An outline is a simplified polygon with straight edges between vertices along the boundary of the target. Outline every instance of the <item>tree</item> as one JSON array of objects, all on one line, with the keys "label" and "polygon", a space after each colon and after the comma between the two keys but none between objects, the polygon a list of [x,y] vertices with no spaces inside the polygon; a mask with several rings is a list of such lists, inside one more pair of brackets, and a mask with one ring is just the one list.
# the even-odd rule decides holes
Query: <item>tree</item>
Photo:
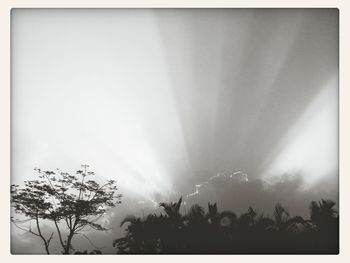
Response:
[{"label": "tree", "polygon": [[179,202],[171,202],[167,203],[163,202],[159,204],[161,208],[162,206],[164,210],[169,218],[176,220],[179,220],[177,219],[181,218],[180,209],[180,207],[182,203],[182,197],[177,201]]},{"label": "tree", "polygon": [[[63,254],[69,254],[73,251],[72,240],[74,236],[80,234],[87,238],[83,232],[92,229],[100,231],[108,230],[97,221],[106,213],[107,209],[111,208],[121,203],[122,194],[116,194],[117,189],[115,180],[110,180],[102,185],[93,180],[87,180],[87,177],[95,175],[93,171],[88,171],[89,165],[82,165],[82,170],[78,170],[75,175],[60,171],[58,168],[56,172],[43,170],[37,168],[33,169],[38,173],[39,180],[24,181],[24,187],[20,188],[19,185],[11,185],[11,203],[15,212],[25,216],[25,220],[21,220],[12,218],[12,222],[19,228],[32,234],[40,238],[43,242],[46,253],[50,254],[49,247],[55,232],[52,232],[47,238],[42,231],[42,224],[46,221],[52,222],[63,250]],[[35,221],[36,230],[30,227],[26,228],[19,224],[30,221]],[[63,232],[64,227],[68,230],[66,234]]]},{"label": "tree", "polygon": [[195,205],[192,205],[187,213],[183,218],[183,219],[187,221],[186,225],[191,226],[198,226],[202,225],[207,222],[206,221],[205,213],[203,208],[197,204],[193,204]]},{"label": "tree", "polygon": [[184,245],[183,239],[183,235],[184,219],[180,212],[180,208],[182,203],[182,198],[181,196],[177,202],[167,202],[165,203],[163,202],[158,205],[163,208],[165,214],[162,218],[162,229],[160,237],[160,242],[159,246],[162,253],[176,253],[182,250]]},{"label": "tree", "polygon": [[113,246],[118,247],[118,253],[124,254],[126,253],[147,254],[152,253],[152,254],[160,252],[159,244],[160,238],[163,233],[162,227],[164,224],[165,217],[161,216],[154,215],[156,214],[151,214],[144,218],[141,218],[130,215],[125,217],[120,224],[120,227],[127,223],[126,233],[127,233],[125,237],[116,239],[113,242]]},{"label": "tree", "polygon": [[238,227],[240,230],[244,230],[253,229],[256,224],[257,220],[257,216],[258,214],[250,205],[248,208],[248,211],[240,216],[237,223],[238,223]]},{"label": "tree", "polygon": [[280,232],[293,231],[298,231],[298,224],[304,224],[305,220],[301,217],[300,216],[290,217],[290,215],[286,208],[284,207],[279,203],[278,202],[275,206],[274,213],[274,218],[275,226]]},{"label": "tree", "polygon": [[335,208],[335,202],[331,200],[327,200],[321,199],[321,201],[312,201],[310,205],[310,213],[311,231],[315,232],[314,235],[318,237],[316,243],[318,247],[322,248],[325,253],[334,251],[339,252],[339,217],[338,213]]},{"label": "tree", "polygon": [[250,207],[247,212],[237,217],[235,213],[228,211],[219,212],[216,204],[208,203],[208,209],[207,214],[202,207],[197,204],[192,205],[188,212],[184,215],[179,212],[182,201],[181,197],[178,202],[159,203],[165,213],[158,214],[150,214],[141,218],[133,216],[128,216],[121,222],[121,226],[128,223],[125,236],[114,240],[113,245],[117,247],[117,253],[138,254],[153,254],[157,253],[166,254],[209,254],[231,253],[236,254],[269,254],[273,253],[284,254],[308,254],[312,253],[325,254],[333,254],[339,252],[338,219],[338,214],[334,207],[334,202],[322,200],[318,202],[312,202],[310,206],[311,212],[311,220],[305,220],[299,216],[292,217],[286,208],[279,203],[276,204],[272,218]]},{"label": "tree", "polygon": [[332,224],[335,220],[338,220],[338,214],[334,206],[335,206],[335,202],[331,200],[327,200],[321,199],[321,201],[317,202],[316,201],[312,201],[310,205],[310,216],[311,222],[315,225],[320,229],[327,229],[331,223]]}]

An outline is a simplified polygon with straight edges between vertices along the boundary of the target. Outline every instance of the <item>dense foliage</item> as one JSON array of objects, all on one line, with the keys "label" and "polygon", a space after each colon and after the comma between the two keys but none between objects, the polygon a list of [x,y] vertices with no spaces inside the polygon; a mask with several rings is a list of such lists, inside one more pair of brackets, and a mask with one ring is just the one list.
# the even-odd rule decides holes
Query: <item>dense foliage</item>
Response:
[{"label": "dense foliage", "polygon": [[[259,213],[250,206],[245,213],[238,215],[231,211],[219,211],[216,203],[208,203],[207,211],[196,203],[184,214],[180,214],[180,208],[183,203],[181,197],[177,202],[163,203],[159,204],[163,211],[159,214],[154,213],[141,217],[136,217],[132,215],[125,217],[120,226],[125,226],[125,236],[114,240],[113,245],[117,248],[117,253],[125,254],[337,254],[339,250],[339,217],[335,207],[335,202],[328,200],[312,201],[309,206],[310,210],[309,219],[298,216],[291,216],[286,208],[279,203],[275,205],[272,217]],[[83,235],[92,244],[91,240],[85,235],[84,231],[96,230],[101,231],[107,230],[98,220],[105,215],[108,209],[120,203],[121,195],[117,193],[116,181],[110,180],[101,185],[93,180],[88,180],[88,176],[93,176],[95,172],[87,171],[88,165],[83,165],[81,170],[76,171],[75,175],[59,171],[50,171],[35,169],[39,176],[38,180],[24,181],[24,188],[17,185],[11,185],[11,203],[14,210],[18,215],[23,215],[20,219],[12,218],[13,224],[25,231],[41,239],[46,252],[50,255],[50,242],[57,237],[63,254],[102,254],[100,250],[96,249],[92,251],[78,251],[73,248],[72,242],[74,235]],[[51,222],[53,231],[49,233],[43,230],[44,222]],[[35,222],[33,228],[31,222]]]},{"label": "dense foliage", "polygon": [[125,236],[114,240],[113,244],[117,249],[117,253],[144,254],[155,254],[159,253],[174,254],[214,254],[218,253],[239,254],[274,254],[278,253],[285,254],[295,253],[300,254],[311,254],[315,253],[338,254],[338,241],[339,223],[338,214],[334,207],[335,203],[330,200],[322,200],[318,202],[310,202],[310,219],[305,219],[299,216],[291,217],[286,208],[277,202],[272,218],[259,213],[250,206],[247,212],[239,216],[230,211],[219,212],[216,204],[209,204],[207,213],[200,205],[193,205],[185,215],[180,214],[181,198],[177,203],[160,203],[165,213],[159,215],[151,214],[143,218],[128,216],[121,222],[121,226],[127,224]]}]

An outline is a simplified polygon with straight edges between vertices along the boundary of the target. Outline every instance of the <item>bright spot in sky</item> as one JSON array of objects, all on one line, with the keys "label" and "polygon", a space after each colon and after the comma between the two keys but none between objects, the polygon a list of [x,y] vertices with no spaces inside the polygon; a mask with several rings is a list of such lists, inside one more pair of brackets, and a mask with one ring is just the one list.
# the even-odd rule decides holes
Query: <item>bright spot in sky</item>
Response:
[{"label": "bright spot in sky", "polygon": [[[96,173],[96,180],[116,179],[122,193],[147,201],[164,200],[173,195],[198,192],[194,186],[208,180],[217,173],[242,169],[252,181],[266,171],[266,176],[302,170],[308,183],[337,170],[337,83],[333,80],[322,88],[320,84],[337,72],[337,16],[319,11],[225,10],[164,10],[145,10],[58,11],[18,10],[12,20],[12,51],[13,76],[12,87],[12,181],[18,183],[37,177],[32,168],[53,169],[58,168],[73,172],[86,162]],[[296,101],[298,106],[290,107],[290,101]]]},{"label": "bright spot in sky", "polygon": [[313,102],[287,135],[280,148],[280,151],[275,160],[273,160],[271,165],[265,174],[265,178],[271,176],[282,175],[286,173],[296,173],[301,172],[304,180],[306,184],[312,184],[316,182],[320,179],[332,175],[336,179],[338,166],[338,120],[337,116],[338,106],[338,86],[337,79],[333,77],[325,86]]}]

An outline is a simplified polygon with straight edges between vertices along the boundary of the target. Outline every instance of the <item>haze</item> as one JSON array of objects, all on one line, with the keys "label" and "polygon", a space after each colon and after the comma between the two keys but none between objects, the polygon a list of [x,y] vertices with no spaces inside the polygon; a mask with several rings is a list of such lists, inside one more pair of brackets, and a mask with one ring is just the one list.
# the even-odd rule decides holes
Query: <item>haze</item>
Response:
[{"label": "haze", "polygon": [[[196,185],[208,182],[212,176],[239,171],[246,173],[249,181],[262,180],[272,185],[282,181],[294,188],[294,179],[284,180],[286,174],[297,175],[298,184],[309,197],[338,197],[338,11],[333,9],[54,9],[13,9],[12,14],[12,183],[19,183],[35,177],[34,167],[72,171],[78,170],[83,163],[88,163],[98,176],[97,180],[116,179],[123,195],[136,201],[157,203],[193,193]],[[234,188],[223,191],[221,196],[214,187],[215,198],[228,205],[234,202],[227,196]],[[243,195],[258,201],[261,194],[249,189]],[[204,203],[214,196],[203,192],[201,199]],[[306,210],[305,204],[300,205],[294,200],[294,208]],[[127,212],[121,210],[118,220]],[[275,196],[265,201],[276,201]]]}]

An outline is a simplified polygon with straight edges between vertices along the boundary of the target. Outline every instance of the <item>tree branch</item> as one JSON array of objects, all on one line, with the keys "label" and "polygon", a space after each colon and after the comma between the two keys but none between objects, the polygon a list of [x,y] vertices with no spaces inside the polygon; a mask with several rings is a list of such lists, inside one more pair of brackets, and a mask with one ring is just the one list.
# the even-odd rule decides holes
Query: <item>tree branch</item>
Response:
[{"label": "tree branch", "polygon": [[102,190],[105,186],[109,185],[109,183],[107,183],[101,186],[101,187],[96,190],[94,196],[89,200],[87,201],[92,201],[96,196],[98,193],[98,191]]},{"label": "tree branch", "polygon": [[43,240],[46,252],[48,253],[46,254],[50,254],[49,249],[49,244],[52,238],[53,235],[53,233],[49,239],[49,241],[46,240],[44,236],[43,237],[39,224],[39,220],[37,215],[36,218],[35,218],[38,231],[40,238]]},{"label": "tree branch", "polygon": [[36,236],[38,236],[40,235],[34,232],[30,229],[26,229],[22,227],[21,227],[17,224],[15,223],[17,222],[12,221],[12,222],[15,226],[21,230],[26,232],[29,233],[30,233]]},{"label": "tree branch", "polygon": [[62,237],[61,232],[58,226],[58,224],[56,220],[57,219],[54,219],[54,223],[56,227],[58,234],[60,243],[63,248],[64,251],[65,247]]}]

